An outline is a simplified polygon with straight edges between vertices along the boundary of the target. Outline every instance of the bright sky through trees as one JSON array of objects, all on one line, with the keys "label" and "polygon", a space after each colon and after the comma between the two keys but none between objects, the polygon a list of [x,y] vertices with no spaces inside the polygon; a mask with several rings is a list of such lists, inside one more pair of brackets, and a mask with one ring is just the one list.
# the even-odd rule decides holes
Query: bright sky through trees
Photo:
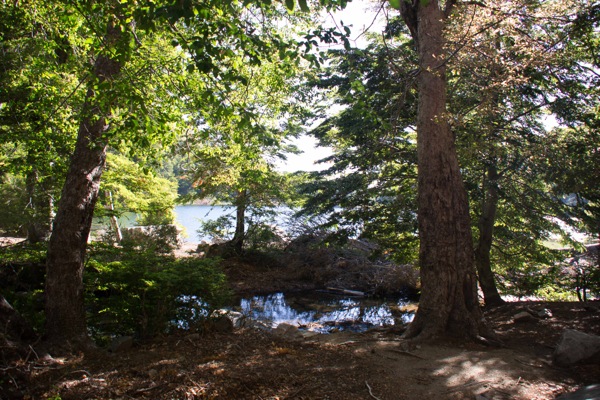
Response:
[{"label": "bright sky through trees", "polygon": [[[377,33],[382,31],[385,25],[385,15],[380,3],[367,0],[355,0],[350,2],[344,10],[329,14],[323,17],[326,26],[340,26],[341,21],[347,26],[351,26],[352,33],[350,39],[351,44],[356,47],[365,47],[367,43],[366,33]],[[317,161],[331,155],[331,149],[327,147],[318,147],[317,142],[315,138],[304,135],[292,141],[303,153],[296,155],[292,154],[288,155],[287,160],[283,162],[278,162],[278,169],[285,172],[306,171],[312,171],[321,170],[327,167],[327,164],[316,164]]]}]

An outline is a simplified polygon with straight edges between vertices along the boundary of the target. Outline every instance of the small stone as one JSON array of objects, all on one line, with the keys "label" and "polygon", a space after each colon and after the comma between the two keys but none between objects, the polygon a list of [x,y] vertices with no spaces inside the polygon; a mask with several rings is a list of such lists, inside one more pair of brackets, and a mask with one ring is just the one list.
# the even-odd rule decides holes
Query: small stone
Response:
[{"label": "small stone", "polygon": [[191,341],[195,341],[200,340],[200,336],[201,337],[199,333],[194,333],[187,335],[186,338],[187,339]]},{"label": "small stone", "polygon": [[152,369],[148,371],[148,377],[151,379],[155,379],[158,375],[158,371],[156,369]]},{"label": "small stone", "polygon": [[535,320],[535,317],[529,313],[525,311],[522,311],[513,316],[513,321],[516,323],[526,322],[530,321]]}]

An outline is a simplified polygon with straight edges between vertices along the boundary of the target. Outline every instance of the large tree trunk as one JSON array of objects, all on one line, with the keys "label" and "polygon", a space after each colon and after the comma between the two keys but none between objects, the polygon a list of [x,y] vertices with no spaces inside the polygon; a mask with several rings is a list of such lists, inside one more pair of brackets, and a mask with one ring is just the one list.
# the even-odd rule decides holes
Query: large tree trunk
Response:
[{"label": "large tree trunk", "polygon": [[[87,242],[92,222],[94,208],[98,197],[100,180],[105,163],[107,146],[105,134],[108,129],[106,117],[110,114],[110,102],[94,91],[93,84],[115,79],[120,73],[121,67],[120,63],[101,53],[97,57],[94,67],[95,78],[86,95],[75,149],[60,199],[48,250],[47,261],[46,293],[46,339],[57,344],[83,344],[88,341],[84,305],[83,268]],[[114,44],[121,36],[119,28],[109,27],[106,38],[107,43]]]},{"label": "large tree trunk", "polygon": [[493,272],[491,266],[490,254],[493,240],[493,231],[496,218],[496,214],[499,197],[497,183],[499,177],[497,169],[494,165],[490,165],[487,171],[487,175],[484,202],[481,215],[478,223],[479,229],[479,236],[477,246],[475,252],[475,257],[480,286],[483,293],[486,306],[495,306],[505,303],[498,292]]},{"label": "large tree trunk", "polygon": [[462,181],[453,134],[447,121],[446,100],[446,62],[443,47],[443,31],[444,21],[452,5],[451,0],[447,1],[446,10],[441,10],[437,0],[424,1],[415,0],[411,3],[403,1],[401,12],[415,38],[419,55],[420,71],[418,80],[419,100],[417,127],[418,169],[418,216],[420,247],[419,258],[422,288],[419,307],[415,317],[405,334],[406,338],[428,339],[439,335],[449,335],[472,339],[479,338],[486,328],[478,302],[472,240],[467,194]]}]

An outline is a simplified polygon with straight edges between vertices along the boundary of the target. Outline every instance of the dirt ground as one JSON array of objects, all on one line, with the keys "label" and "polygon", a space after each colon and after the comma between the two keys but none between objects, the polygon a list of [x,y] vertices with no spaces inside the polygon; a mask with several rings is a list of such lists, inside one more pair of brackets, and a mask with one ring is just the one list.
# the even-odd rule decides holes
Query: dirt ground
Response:
[{"label": "dirt ground", "polygon": [[[566,369],[553,366],[550,361],[550,354],[562,330],[568,327],[590,332],[600,332],[600,312],[592,307],[584,308],[580,303],[511,303],[487,312],[487,317],[505,343],[506,348],[490,348],[474,344],[463,345],[449,341],[441,341],[412,348],[405,347],[399,335],[393,331],[377,330],[361,334],[343,333],[316,336],[309,339],[291,339],[260,330],[243,329],[228,333],[189,334],[183,332],[136,345],[128,351],[116,354],[98,351],[61,358],[44,357],[32,350],[27,358],[3,368],[1,398],[50,399],[343,399],[540,399],[554,399],[557,395],[574,390],[579,386],[600,382],[599,366],[579,366]],[[552,311],[554,317],[515,324],[511,318],[519,309],[546,307]]]},{"label": "dirt ground", "polygon": [[[600,382],[600,365],[559,368],[551,363],[551,355],[562,331],[567,328],[600,334],[600,303],[561,303],[515,302],[485,311],[486,317],[506,346],[497,348],[474,344],[463,344],[447,339],[415,346],[402,340],[398,329],[375,329],[362,334],[342,332],[305,338],[278,335],[269,331],[247,328],[226,332],[206,330],[201,333],[179,332],[144,343],[136,343],[127,351],[115,353],[99,350],[62,357],[45,355],[34,344],[26,357],[14,362],[0,364],[0,399],[340,399],[370,399],[389,400],[412,399],[528,399],[553,399],[560,394],[573,391],[582,386]],[[275,280],[276,270],[263,274],[254,270],[245,271],[239,263],[229,269],[233,286],[247,292],[269,278],[280,290],[287,284],[294,288],[293,282],[285,279]],[[540,310],[545,308],[551,311],[552,317],[516,323],[512,317],[521,310]]]}]

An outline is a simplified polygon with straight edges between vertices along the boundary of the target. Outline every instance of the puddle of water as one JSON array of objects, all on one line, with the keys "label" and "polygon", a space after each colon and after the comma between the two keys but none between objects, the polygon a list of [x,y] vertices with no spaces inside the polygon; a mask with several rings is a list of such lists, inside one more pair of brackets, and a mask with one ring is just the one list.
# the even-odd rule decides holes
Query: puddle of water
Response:
[{"label": "puddle of water", "polygon": [[248,318],[260,321],[273,328],[282,323],[294,325],[307,330],[323,333],[328,333],[333,331],[347,330],[357,332],[361,332],[373,327],[390,326],[397,324],[406,324],[411,322],[414,316],[414,312],[403,312],[399,309],[411,303],[405,300],[385,301],[363,298],[355,298],[336,296],[325,294],[305,294],[301,295],[293,294],[275,293],[264,296],[256,296],[241,300],[238,309]]}]

